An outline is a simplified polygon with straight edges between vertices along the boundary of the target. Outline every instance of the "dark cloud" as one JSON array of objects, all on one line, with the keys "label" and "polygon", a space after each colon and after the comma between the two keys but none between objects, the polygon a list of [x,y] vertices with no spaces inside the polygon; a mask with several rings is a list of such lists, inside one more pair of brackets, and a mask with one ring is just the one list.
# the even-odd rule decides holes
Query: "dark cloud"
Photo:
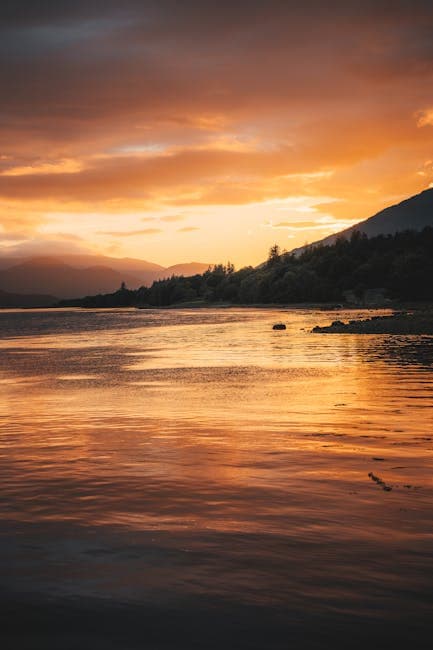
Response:
[{"label": "dark cloud", "polygon": [[[319,114],[344,100],[347,114],[361,104],[380,109],[388,96],[387,80],[394,80],[401,95],[408,76],[424,75],[424,84],[399,98],[408,109],[432,96],[427,86],[433,72],[432,3],[393,2],[392,11],[388,3],[320,2],[249,2],[247,10],[244,3],[176,2],[89,2],[2,2],[0,50],[4,63],[0,71],[3,135],[11,152],[17,139],[21,149],[36,142],[50,150],[85,148],[117,142],[135,141],[162,120],[190,121],[204,112],[225,114],[228,121],[256,122],[261,115],[286,111],[285,123],[299,119],[299,110]],[[373,99],[368,97],[368,86],[377,80],[386,85]]]},{"label": "dark cloud", "polygon": [[[2,0],[0,8],[0,27],[30,27],[44,25],[59,25],[72,22],[81,23],[104,16],[108,12],[119,12],[119,3],[112,0],[73,0],[40,0],[36,2],[32,0]],[[136,5],[139,3],[124,1],[123,5]]]},{"label": "dark cloud", "polygon": [[[285,0],[230,2],[155,0],[19,1],[2,1],[0,11],[0,85],[2,92],[0,131],[0,200],[13,202],[2,210],[12,231],[37,218],[16,213],[13,201],[27,203],[33,212],[35,202],[52,202],[63,208],[68,202],[93,203],[104,202],[107,209],[125,209],[125,202],[149,205],[157,198],[171,207],[199,204],[241,204],[301,192],[328,195],[330,186],[343,203],[336,210],[346,210],[354,193],[359,196],[359,212],[367,208],[384,189],[416,190],[426,179],[414,175],[424,160],[431,158],[433,131],[427,118],[423,129],[418,127],[420,116],[429,115],[433,105],[433,6],[430,1],[356,2],[318,1],[292,2]],[[314,181],[290,176],[330,171],[334,177]],[[77,161],[79,168],[67,174],[58,163],[63,160]],[[182,217],[166,215],[161,221],[178,221]]]}]

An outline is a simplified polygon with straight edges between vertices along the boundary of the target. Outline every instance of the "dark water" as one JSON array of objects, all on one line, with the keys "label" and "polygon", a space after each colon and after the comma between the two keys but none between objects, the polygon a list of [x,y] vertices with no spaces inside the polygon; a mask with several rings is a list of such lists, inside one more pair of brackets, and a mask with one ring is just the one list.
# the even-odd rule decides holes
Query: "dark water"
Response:
[{"label": "dark water", "polygon": [[[346,315],[337,312],[247,310],[0,312],[0,443],[1,513],[0,534],[2,647],[24,649],[248,649],[397,647],[431,648],[433,633],[433,337],[312,335],[309,329]],[[272,323],[286,321],[287,331],[273,332]]]}]

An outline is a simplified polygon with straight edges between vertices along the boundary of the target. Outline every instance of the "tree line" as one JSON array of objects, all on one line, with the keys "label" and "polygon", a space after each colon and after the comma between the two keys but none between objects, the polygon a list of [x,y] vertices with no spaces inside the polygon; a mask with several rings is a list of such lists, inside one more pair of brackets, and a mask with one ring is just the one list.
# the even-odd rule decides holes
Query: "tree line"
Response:
[{"label": "tree line", "polygon": [[88,296],[82,299],[60,303],[92,307],[147,306],[162,307],[182,303],[278,304],[308,302],[344,302],[349,291],[361,301],[367,291],[380,288],[387,297],[398,300],[433,300],[433,227],[428,227],[421,231],[405,231],[390,235],[381,235],[370,238],[356,230],[349,239],[341,237],[332,245],[316,245],[307,247],[299,255],[279,250],[277,244],[270,249],[267,261],[258,267],[246,267],[236,271],[232,263],[214,265],[204,273],[188,277],[176,276],[154,282],[152,286],[131,290],[122,285],[121,289],[111,294]]}]

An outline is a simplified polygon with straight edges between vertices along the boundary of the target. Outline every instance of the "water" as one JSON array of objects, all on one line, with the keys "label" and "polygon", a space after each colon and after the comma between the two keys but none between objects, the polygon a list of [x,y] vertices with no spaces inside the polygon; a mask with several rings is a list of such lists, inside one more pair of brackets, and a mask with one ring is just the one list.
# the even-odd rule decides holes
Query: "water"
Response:
[{"label": "water", "polygon": [[[432,631],[433,561],[433,337],[310,334],[312,326],[364,314],[299,310],[214,310],[0,311],[0,513],[1,604],[6,648],[43,649],[250,649],[380,647],[405,641],[415,648],[430,647]],[[272,331],[273,322],[285,321],[287,331]],[[389,491],[372,479],[371,474],[383,480]]]}]

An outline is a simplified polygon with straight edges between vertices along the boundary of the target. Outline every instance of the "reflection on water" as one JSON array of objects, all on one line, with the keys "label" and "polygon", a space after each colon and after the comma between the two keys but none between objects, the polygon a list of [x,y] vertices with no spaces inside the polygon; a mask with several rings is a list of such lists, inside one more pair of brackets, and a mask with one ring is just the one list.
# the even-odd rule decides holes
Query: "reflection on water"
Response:
[{"label": "reflection on water", "polygon": [[[309,334],[314,325],[358,315],[307,311],[231,310],[186,311],[15,311],[0,313],[0,422],[2,600],[9,624],[10,647],[47,648],[288,648],[293,643],[302,648],[355,647],[408,639],[420,648],[431,636],[433,466],[433,337]],[[285,320],[287,331],[272,331],[273,322]]]}]

